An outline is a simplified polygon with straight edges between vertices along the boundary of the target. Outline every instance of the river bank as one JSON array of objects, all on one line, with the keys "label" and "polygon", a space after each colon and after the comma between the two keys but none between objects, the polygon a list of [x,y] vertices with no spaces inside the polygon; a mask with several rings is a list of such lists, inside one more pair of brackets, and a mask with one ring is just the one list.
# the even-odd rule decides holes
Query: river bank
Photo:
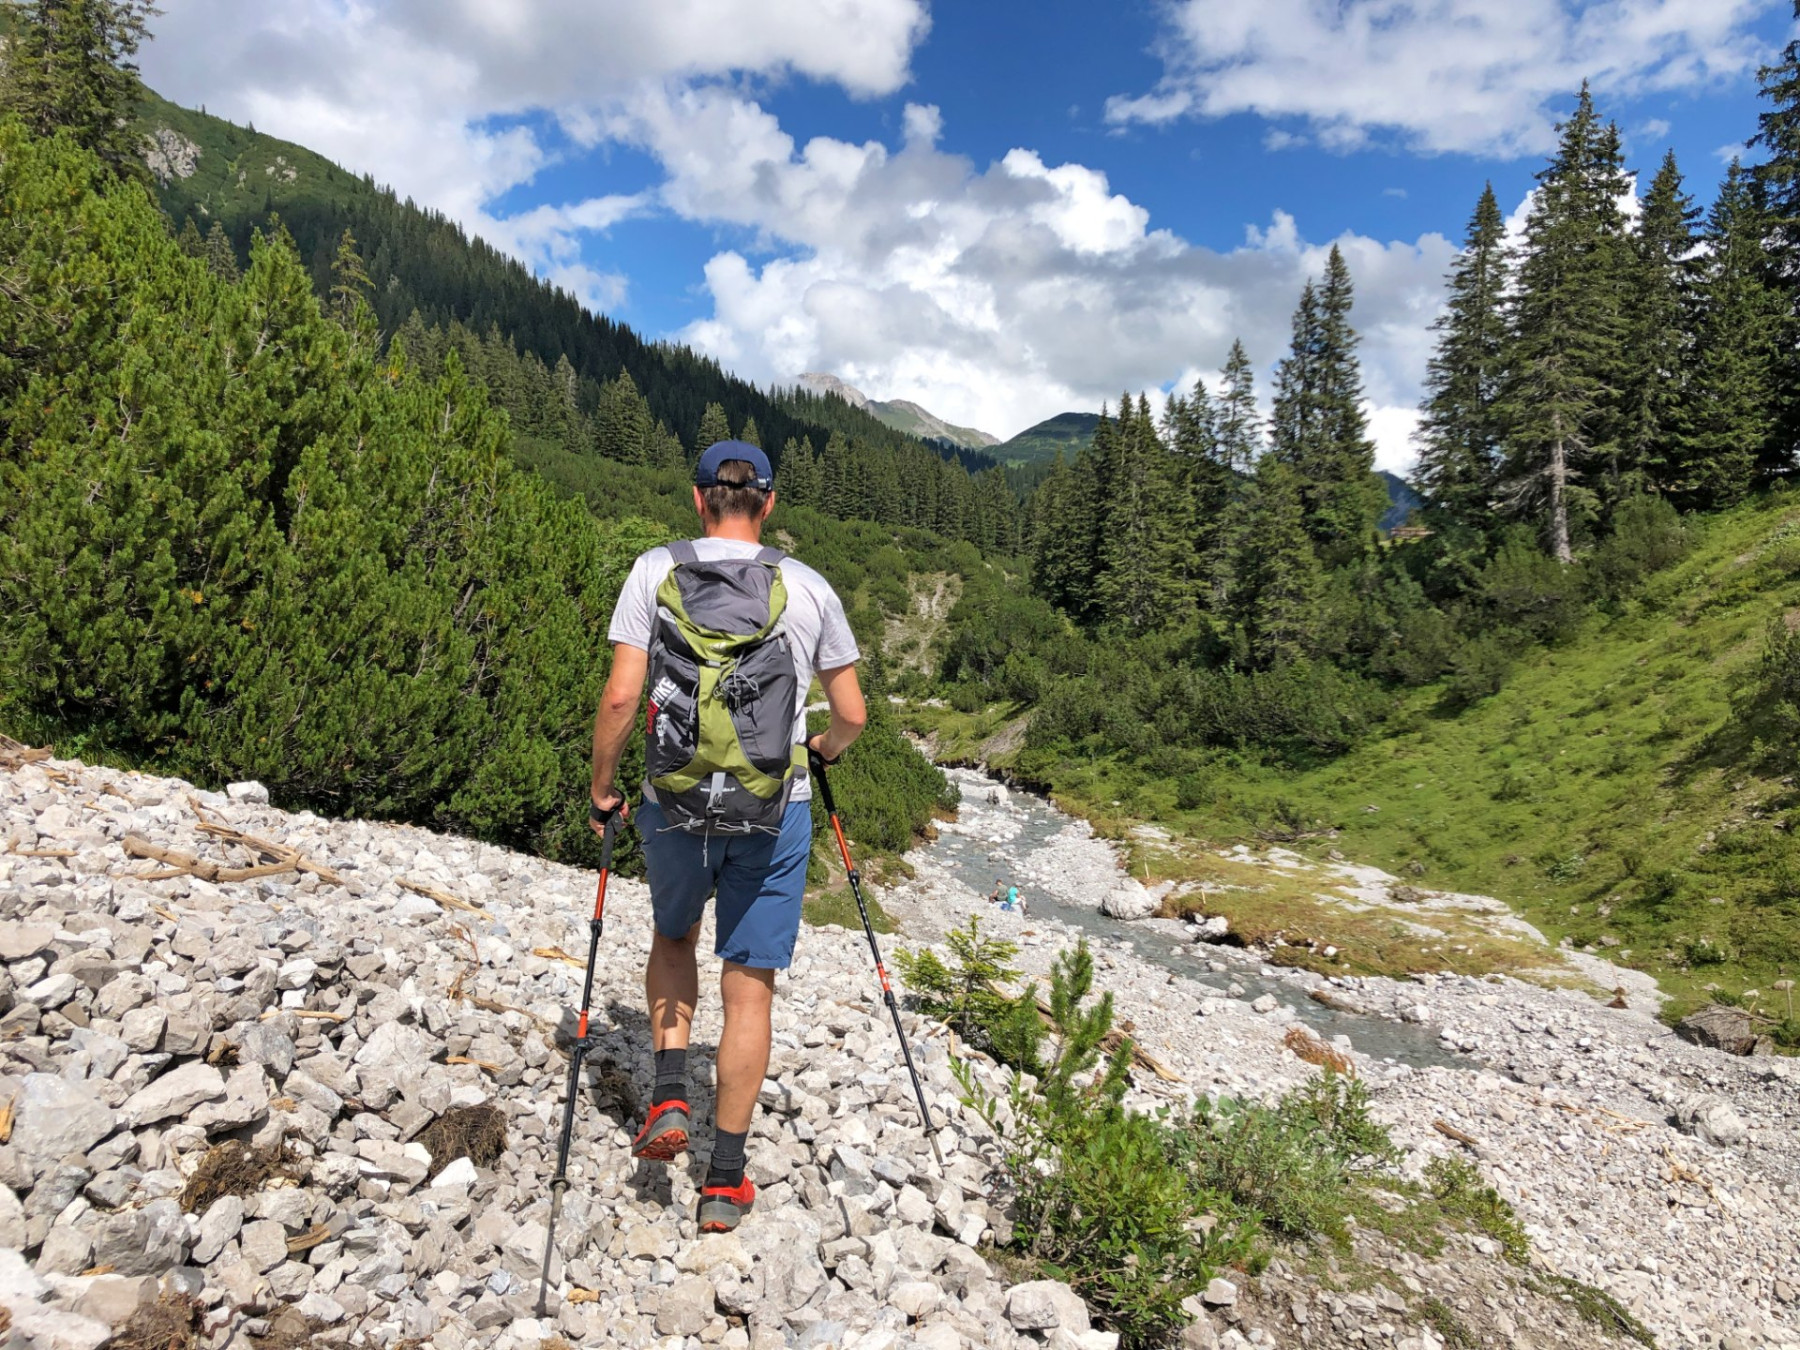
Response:
[{"label": "river bank", "polygon": [[[1654,1001],[1640,982],[1624,1008],[1609,1008],[1582,987],[1551,987],[1506,976],[1334,977],[1265,965],[1250,951],[1193,942],[1194,926],[1163,920],[1117,921],[1101,916],[1100,903],[1126,881],[1115,848],[1083,823],[972,769],[952,769],[964,806],[935,843],[909,855],[914,878],[883,890],[881,900],[911,940],[937,940],[972,914],[1022,946],[1017,964],[1030,976],[1045,977],[1057,950],[1085,934],[1120,1014],[1146,1048],[1181,1074],[1181,1084],[1147,1082],[1145,1098],[1182,1099],[1196,1093],[1271,1098],[1312,1072],[1284,1043],[1296,1023],[1326,1036],[1355,1063],[1416,1176],[1430,1156],[1460,1151],[1476,1157],[1484,1173],[1521,1215],[1537,1252],[1551,1268],[1613,1293],[1667,1345],[1800,1345],[1800,1255],[1792,1236],[1800,1216],[1800,1062],[1739,1059],[1683,1043],[1653,1015]],[[999,914],[983,901],[997,875],[1022,884],[1032,911],[1025,919]],[[1373,886],[1381,874],[1353,868],[1311,876],[1322,889],[1353,880]],[[1592,965],[1570,982],[1605,983],[1610,970]],[[1286,880],[1307,879],[1304,859],[1289,859]],[[1476,1142],[1454,1143],[1438,1123]]]}]

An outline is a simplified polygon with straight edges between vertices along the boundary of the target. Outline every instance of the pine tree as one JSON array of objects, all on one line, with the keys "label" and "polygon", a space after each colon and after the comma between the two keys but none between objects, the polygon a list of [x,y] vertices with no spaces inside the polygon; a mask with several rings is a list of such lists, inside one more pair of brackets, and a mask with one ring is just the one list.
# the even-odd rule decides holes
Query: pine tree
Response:
[{"label": "pine tree", "polygon": [[1332,247],[1322,288],[1307,282],[1294,317],[1291,351],[1278,368],[1272,429],[1273,452],[1293,469],[1306,510],[1308,532],[1322,553],[1341,561],[1360,549],[1381,514],[1386,497],[1373,475],[1374,447],[1367,433],[1357,350],[1358,338],[1349,322],[1354,288],[1340,251]]},{"label": "pine tree", "polygon": [[[1778,364],[1774,389],[1774,429],[1759,465],[1761,478],[1778,481],[1794,474],[1796,449],[1800,446],[1800,36],[1785,45],[1778,62],[1759,71],[1762,97],[1772,106],[1759,115],[1759,130],[1749,144],[1766,149],[1766,160],[1751,171],[1759,206],[1767,226],[1770,285],[1782,298],[1782,331],[1777,342]],[[1795,0],[1795,17],[1800,19],[1800,0]]]},{"label": "pine tree", "polygon": [[1775,392],[1783,318],[1782,296],[1769,285],[1770,265],[1765,246],[1766,228],[1751,180],[1734,159],[1709,215],[1700,281],[1703,299],[1692,386],[1692,428],[1682,458],[1672,469],[1670,488],[1680,506],[1714,510],[1740,499],[1759,475],[1767,476],[1777,407]]},{"label": "pine tree", "polygon": [[1322,571],[1308,531],[1299,477],[1287,462],[1271,451],[1258,462],[1245,505],[1244,526],[1233,557],[1232,609],[1244,631],[1255,660],[1265,667],[1303,659],[1310,653],[1323,583]]},{"label": "pine tree", "polygon": [[1607,493],[1611,501],[1670,484],[1690,432],[1690,376],[1695,353],[1696,294],[1693,224],[1699,215],[1683,186],[1675,155],[1669,151],[1646,196],[1635,235],[1632,283],[1626,292],[1625,337],[1626,378],[1622,392],[1621,426]]},{"label": "pine tree", "polygon": [[1461,524],[1484,525],[1496,491],[1503,433],[1495,407],[1506,373],[1508,335],[1504,306],[1510,271],[1504,219],[1490,183],[1485,187],[1470,222],[1462,252],[1449,277],[1446,309],[1432,326],[1439,338],[1427,371],[1415,481],[1432,508]]},{"label": "pine tree", "polygon": [[754,415],[749,415],[746,419],[737,439],[741,440],[751,445],[762,448],[760,433]]},{"label": "pine tree", "polygon": [[1561,126],[1559,149],[1539,178],[1526,226],[1524,252],[1511,311],[1514,345],[1500,407],[1507,435],[1504,490],[1505,509],[1539,525],[1550,553],[1565,565],[1573,560],[1573,528],[1593,513],[1594,494],[1582,485],[1591,464],[1610,454],[1614,390],[1622,362],[1623,338],[1620,250],[1625,233],[1617,204],[1624,183],[1612,149],[1617,141],[1600,124],[1585,84],[1575,114]]},{"label": "pine tree", "polygon": [[15,30],[0,75],[0,111],[17,113],[38,136],[67,132],[77,144],[98,156],[116,175],[147,182],[149,176],[140,158],[136,118],[144,90],[133,57],[148,36],[148,19],[157,12],[149,0],[14,0],[6,6]]},{"label": "pine tree", "polygon": [[1216,418],[1218,450],[1224,466],[1236,473],[1248,473],[1262,454],[1264,444],[1264,429],[1257,409],[1254,372],[1241,341],[1234,340],[1222,373],[1221,390]]},{"label": "pine tree", "polygon": [[729,425],[723,406],[716,402],[706,404],[696,435],[695,448],[696,456],[715,443],[732,439]]}]

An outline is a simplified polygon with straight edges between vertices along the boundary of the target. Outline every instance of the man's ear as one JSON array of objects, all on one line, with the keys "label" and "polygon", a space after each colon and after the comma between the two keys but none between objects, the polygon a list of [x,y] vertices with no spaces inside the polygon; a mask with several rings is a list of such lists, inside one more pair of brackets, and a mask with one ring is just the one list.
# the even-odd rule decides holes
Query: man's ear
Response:
[{"label": "man's ear", "polygon": [[759,517],[759,522],[766,521],[772,513],[776,503],[776,493],[772,488],[766,495],[763,509]]},{"label": "man's ear", "polygon": [[696,486],[692,488],[692,498],[694,509],[701,519],[705,519],[706,513],[703,495],[700,488]]}]

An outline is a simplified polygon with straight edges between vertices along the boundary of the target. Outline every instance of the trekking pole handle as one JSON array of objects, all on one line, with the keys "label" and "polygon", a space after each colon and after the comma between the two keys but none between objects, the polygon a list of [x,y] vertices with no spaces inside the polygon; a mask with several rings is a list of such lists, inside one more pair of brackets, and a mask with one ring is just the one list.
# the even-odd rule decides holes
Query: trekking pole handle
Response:
[{"label": "trekking pole handle", "polygon": [[816,750],[809,746],[807,750],[809,771],[819,784],[820,792],[828,815],[836,816],[836,808],[826,772],[826,759]]}]

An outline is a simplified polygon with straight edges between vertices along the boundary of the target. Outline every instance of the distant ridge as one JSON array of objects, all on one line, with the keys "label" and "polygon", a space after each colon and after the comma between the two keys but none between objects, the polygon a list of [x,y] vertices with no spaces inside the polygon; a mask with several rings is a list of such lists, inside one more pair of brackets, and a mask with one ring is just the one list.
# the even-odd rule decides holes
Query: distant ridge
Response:
[{"label": "distant ridge", "polygon": [[998,444],[998,438],[980,430],[948,423],[920,405],[907,400],[878,401],[870,399],[860,390],[832,374],[820,372],[805,372],[798,377],[798,384],[814,393],[836,395],[854,407],[864,410],[892,429],[926,440],[940,441],[963,449],[984,450]]},{"label": "distant ridge", "polygon": [[1024,465],[1050,461],[1059,451],[1065,460],[1072,460],[1077,453],[1091,443],[1099,420],[1099,414],[1072,411],[1058,414],[1027,429],[1007,441],[997,444],[990,453],[1003,464]]}]

